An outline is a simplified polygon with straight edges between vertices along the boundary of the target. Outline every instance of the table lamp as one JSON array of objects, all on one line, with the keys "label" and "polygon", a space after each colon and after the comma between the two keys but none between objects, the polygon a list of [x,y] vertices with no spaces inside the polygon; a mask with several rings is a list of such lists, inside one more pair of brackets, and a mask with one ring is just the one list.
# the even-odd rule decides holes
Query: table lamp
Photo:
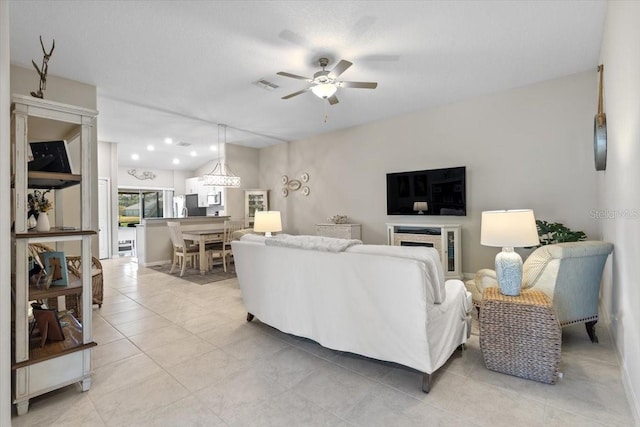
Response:
[{"label": "table lamp", "polygon": [[280,211],[256,211],[254,221],[254,232],[264,232],[266,236],[272,236],[272,232],[278,232],[282,231],[281,215]]},{"label": "table lamp", "polygon": [[414,202],[413,209],[413,210],[418,212],[418,214],[424,214],[423,210],[424,211],[428,210],[428,206],[427,202],[423,202],[425,201],[421,202]]},{"label": "table lamp", "polygon": [[482,212],[481,235],[481,244],[485,246],[502,247],[502,251],[496,255],[495,262],[496,275],[501,293],[512,296],[519,295],[522,283],[522,259],[518,253],[514,252],[514,247],[535,246],[539,244],[539,239],[533,211],[529,209],[523,210],[510,210],[488,211]]}]

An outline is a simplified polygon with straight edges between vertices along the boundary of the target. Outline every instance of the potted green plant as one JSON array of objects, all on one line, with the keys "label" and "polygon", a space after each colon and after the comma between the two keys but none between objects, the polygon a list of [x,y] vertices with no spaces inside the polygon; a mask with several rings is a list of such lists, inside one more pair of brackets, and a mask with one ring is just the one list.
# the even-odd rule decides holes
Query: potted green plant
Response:
[{"label": "potted green plant", "polygon": [[541,246],[558,243],[584,241],[587,237],[583,231],[574,231],[559,222],[552,223],[542,220],[536,220],[537,231],[539,236],[540,245],[532,247],[516,248],[516,252],[520,254],[523,260],[524,260],[536,249]]},{"label": "potted green plant", "polygon": [[587,236],[583,231],[574,231],[560,223],[551,223],[541,220],[536,220],[537,229],[540,241],[540,246],[565,242],[576,242],[586,240]]}]

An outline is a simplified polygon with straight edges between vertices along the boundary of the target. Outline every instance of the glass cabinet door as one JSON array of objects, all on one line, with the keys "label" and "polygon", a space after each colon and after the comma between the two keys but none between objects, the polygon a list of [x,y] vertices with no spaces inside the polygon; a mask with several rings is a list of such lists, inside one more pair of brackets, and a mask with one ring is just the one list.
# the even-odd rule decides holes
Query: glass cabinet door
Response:
[{"label": "glass cabinet door", "polygon": [[251,226],[254,220],[256,211],[264,211],[268,210],[268,199],[267,190],[245,190],[245,220],[247,226]]},{"label": "glass cabinet door", "polygon": [[448,272],[456,272],[455,259],[456,254],[455,251],[455,235],[453,230],[447,231],[446,235],[447,241],[447,264],[446,262]]}]

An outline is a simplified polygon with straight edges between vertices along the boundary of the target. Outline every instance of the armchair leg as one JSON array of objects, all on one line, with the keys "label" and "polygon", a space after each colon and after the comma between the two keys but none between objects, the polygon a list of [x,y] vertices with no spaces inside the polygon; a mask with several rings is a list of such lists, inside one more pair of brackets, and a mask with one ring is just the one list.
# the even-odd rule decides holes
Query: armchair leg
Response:
[{"label": "armchair leg", "polygon": [[246,318],[247,322],[251,322],[254,318],[254,315],[251,313],[247,313],[247,317]]},{"label": "armchair leg", "polygon": [[425,393],[429,393],[430,389],[430,385],[431,375],[426,373],[423,375],[422,390]]},{"label": "armchair leg", "polygon": [[592,343],[597,343],[599,342],[595,332],[595,325],[598,321],[597,320],[593,321],[585,322],[586,330],[590,339]]}]

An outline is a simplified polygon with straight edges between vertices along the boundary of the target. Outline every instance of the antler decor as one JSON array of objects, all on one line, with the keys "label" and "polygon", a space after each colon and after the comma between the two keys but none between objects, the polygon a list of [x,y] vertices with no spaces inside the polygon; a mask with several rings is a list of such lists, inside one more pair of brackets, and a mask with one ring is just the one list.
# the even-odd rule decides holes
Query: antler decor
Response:
[{"label": "antler decor", "polygon": [[127,170],[128,174],[140,180],[151,180],[155,178],[156,177],[155,173],[154,173],[150,171],[142,171],[141,173],[137,173],[136,169],[131,169]]},{"label": "antler decor", "polygon": [[45,48],[42,40],[42,36],[40,36],[40,42],[43,52],[43,58],[41,67],[39,68],[37,64],[32,60],[33,65],[40,76],[40,81],[39,88],[37,92],[31,92],[31,96],[38,98],[43,99],[43,91],[46,90],[46,78],[48,70],[48,62],[50,58],[55,47],[55,38],[50,51],[48,53]]}]

